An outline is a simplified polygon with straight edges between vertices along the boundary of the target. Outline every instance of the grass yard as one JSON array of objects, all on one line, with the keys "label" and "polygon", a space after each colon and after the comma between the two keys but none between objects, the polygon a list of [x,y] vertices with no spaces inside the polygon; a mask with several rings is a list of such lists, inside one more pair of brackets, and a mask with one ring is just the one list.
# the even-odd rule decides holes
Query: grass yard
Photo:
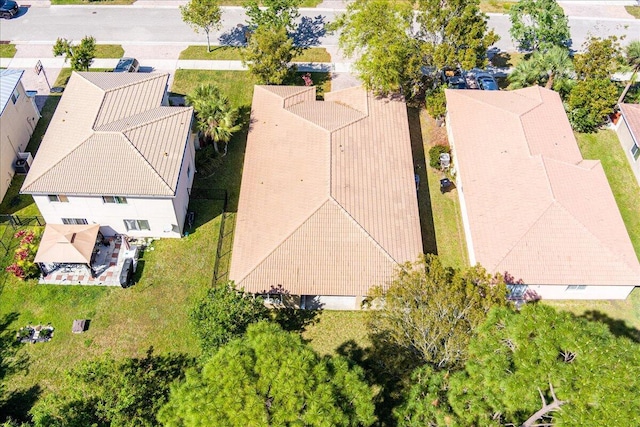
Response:
[{"label": "grass yard", "polygon": [[14,44],[0,44],[0,57],[5,58],[13,58],[15,55],[17,49],[16,48]]},{"label": "grass yard", "polygon": [[510,9],[517,1],[501,0],[480,0],[480,10],[485,13],[501,13],[505,14],[509,13]]},{"label": "grass yard", "polygon": [[322,355],[333,355],[338,353],[339,348],[345,344],[353,342],[357,344],[360,348],[365,348],[370,346],[370,342],[367,335],[367,329],[365,323],[366,312],[362,311],[319,311],[317,316],[314,320],[315,323],[311,323],[302,334],[303,339],[307,340],[316,352]]},{"label": "grass yard", "polygon": [[[208,52],[206,46],[189,46],[180,53],[179,59],[184,60],[241,60],[242,47],[226,46],[216,46],[212,47],[212,51]],[[331,62],[331,55],[327,52],[325,48],[308,48],[303,50],[301,54],[293,59],[297,62]]]},{"label": "grass yard", "polygon": [[96,44],[96,53],[95,58],[120,58],[124,56],[124,50],[121,45],[109,44]]},{"label": "grass yard", "polygon": [[[442,172],[436,170],[430,167],[427,160],[425,167],[428,183],[435,242],[438,254],[444,265],[460,268],[466,268],[469,264],[457,190],[454,189],[444,194],[440,194],[440,180],[443,176]],[[437,127],[435,121],[423,109],[420,113],[420,119],[425,156],[428,160],[429,149],[437,143],[443,143],[447,141],[446,131],[445,127]]]},{"label": "grass yard", "polygon": [[51,5],[93,5],[91,6],[98,5],[129,5],[133,4],[136,0],[51,0]]},{"label": "grass yard", "polygon": [[625,6],[626,11],[631,15],[637,19],[640,19],[640,6]]}]

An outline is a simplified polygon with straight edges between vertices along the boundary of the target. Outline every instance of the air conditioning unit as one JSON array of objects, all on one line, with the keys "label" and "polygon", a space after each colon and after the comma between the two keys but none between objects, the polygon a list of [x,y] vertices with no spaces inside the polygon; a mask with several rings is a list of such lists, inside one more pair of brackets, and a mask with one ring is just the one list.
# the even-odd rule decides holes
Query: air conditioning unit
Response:
[{"label": "air conditioning unit", "polygon": [[33,157],[32,157],[31,153],[25,152],[23,153],[18,153],[17,159],[14,163],[14,169],[17,174],[27,174],[33,161]]}]

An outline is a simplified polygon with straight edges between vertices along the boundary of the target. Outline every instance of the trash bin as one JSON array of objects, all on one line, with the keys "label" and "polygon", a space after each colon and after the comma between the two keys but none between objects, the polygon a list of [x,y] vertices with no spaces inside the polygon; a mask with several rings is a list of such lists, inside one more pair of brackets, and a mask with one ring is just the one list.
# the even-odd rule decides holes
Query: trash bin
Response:
[{"label": "trash bin", "polygon": [[120,275],[120,284],[123,288],[127,288],[133,284],[133,261],[131,258],[127,258],[124,262]]}]

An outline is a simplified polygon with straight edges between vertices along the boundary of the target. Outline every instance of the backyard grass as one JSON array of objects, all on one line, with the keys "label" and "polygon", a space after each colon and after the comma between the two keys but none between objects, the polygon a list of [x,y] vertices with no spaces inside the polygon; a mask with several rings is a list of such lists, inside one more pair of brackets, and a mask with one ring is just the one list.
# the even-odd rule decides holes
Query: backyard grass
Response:
[{"label": "backyard grass", "polygon": [[[179,59],[184,60],[241,60],[241,53],[244,48],[231,46],[213,46],[211,52],[208,52],[206,46],[189,46],[180,53]],[[331,55],[327,52],[325,48],[305,48],[302,53],[294,58],[294,62],[331,62]]]},{"label": "backyard grass", "polygon": [[97,44],[96,49],[95,58],[121,58],[124,54],[124,50],[121,45],[109,44]]},{"label": "backyard grass", "polygon": [[5,58],[11,58],[15,57],[16,49],[15,45],[11,44],[0,44],[0,57]]},{"label": "backyard grass", "polygon": [[303,339],[307,340],[313,349],[321,355],[332,355],[337,354],[337,350],[344,344],[351,342],[355,342],[360,348],[365,348],[370,346],[370,342],[367,335],[367,329],[365,323],[365,318],[366,312],[362,311],[319,311],[316,318],[314,319],[315,323],[308,325],[302,335]]},{"label": "backyard grass", "polygon": [[[463,268],[469,265],[464,231],[462,221],[457,190],[454,189],[444,194],[440,194],[440,179],[443,178],[443,173],[430,167],[427,159],[426,172],[429,189],[433,223],[437,253],[444,265],[459,268]],[[435,121],[423,109],[420,114],[420,118],[422,133],[422,138],[424,142],[424,152],[428,160],[428,150],[437,143],[443,143],[447,141],[446,128],[436,126]]]},{"label": "backyard grass", "polygon": [[638,212],[640,205],[640,189],[615,132],[611,130],[601,130],[596,133],[586,134],[575,133],[583,158],[600,160],[608,180],[637,256],[640,258],[640,216]]},{"label": "backyard grass", "polygon": [[637,19],[640,19],[640,6],[625,6],[626,11],[631,15]]}]

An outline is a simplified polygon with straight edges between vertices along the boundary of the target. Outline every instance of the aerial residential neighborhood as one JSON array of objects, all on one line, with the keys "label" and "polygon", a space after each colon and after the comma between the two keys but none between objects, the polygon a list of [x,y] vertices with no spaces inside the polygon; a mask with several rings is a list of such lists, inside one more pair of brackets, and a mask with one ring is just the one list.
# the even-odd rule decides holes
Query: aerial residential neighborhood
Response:
[{"label": "aerial residential neighborhood", "polygon": [[0,339],[0,425],[7,427],[120,426],[637,426],[640,412],[640,133],[640,5],[634,0],[473,0],[433,2],[429,0],[34,0],[30,3],[0,0]]}]

